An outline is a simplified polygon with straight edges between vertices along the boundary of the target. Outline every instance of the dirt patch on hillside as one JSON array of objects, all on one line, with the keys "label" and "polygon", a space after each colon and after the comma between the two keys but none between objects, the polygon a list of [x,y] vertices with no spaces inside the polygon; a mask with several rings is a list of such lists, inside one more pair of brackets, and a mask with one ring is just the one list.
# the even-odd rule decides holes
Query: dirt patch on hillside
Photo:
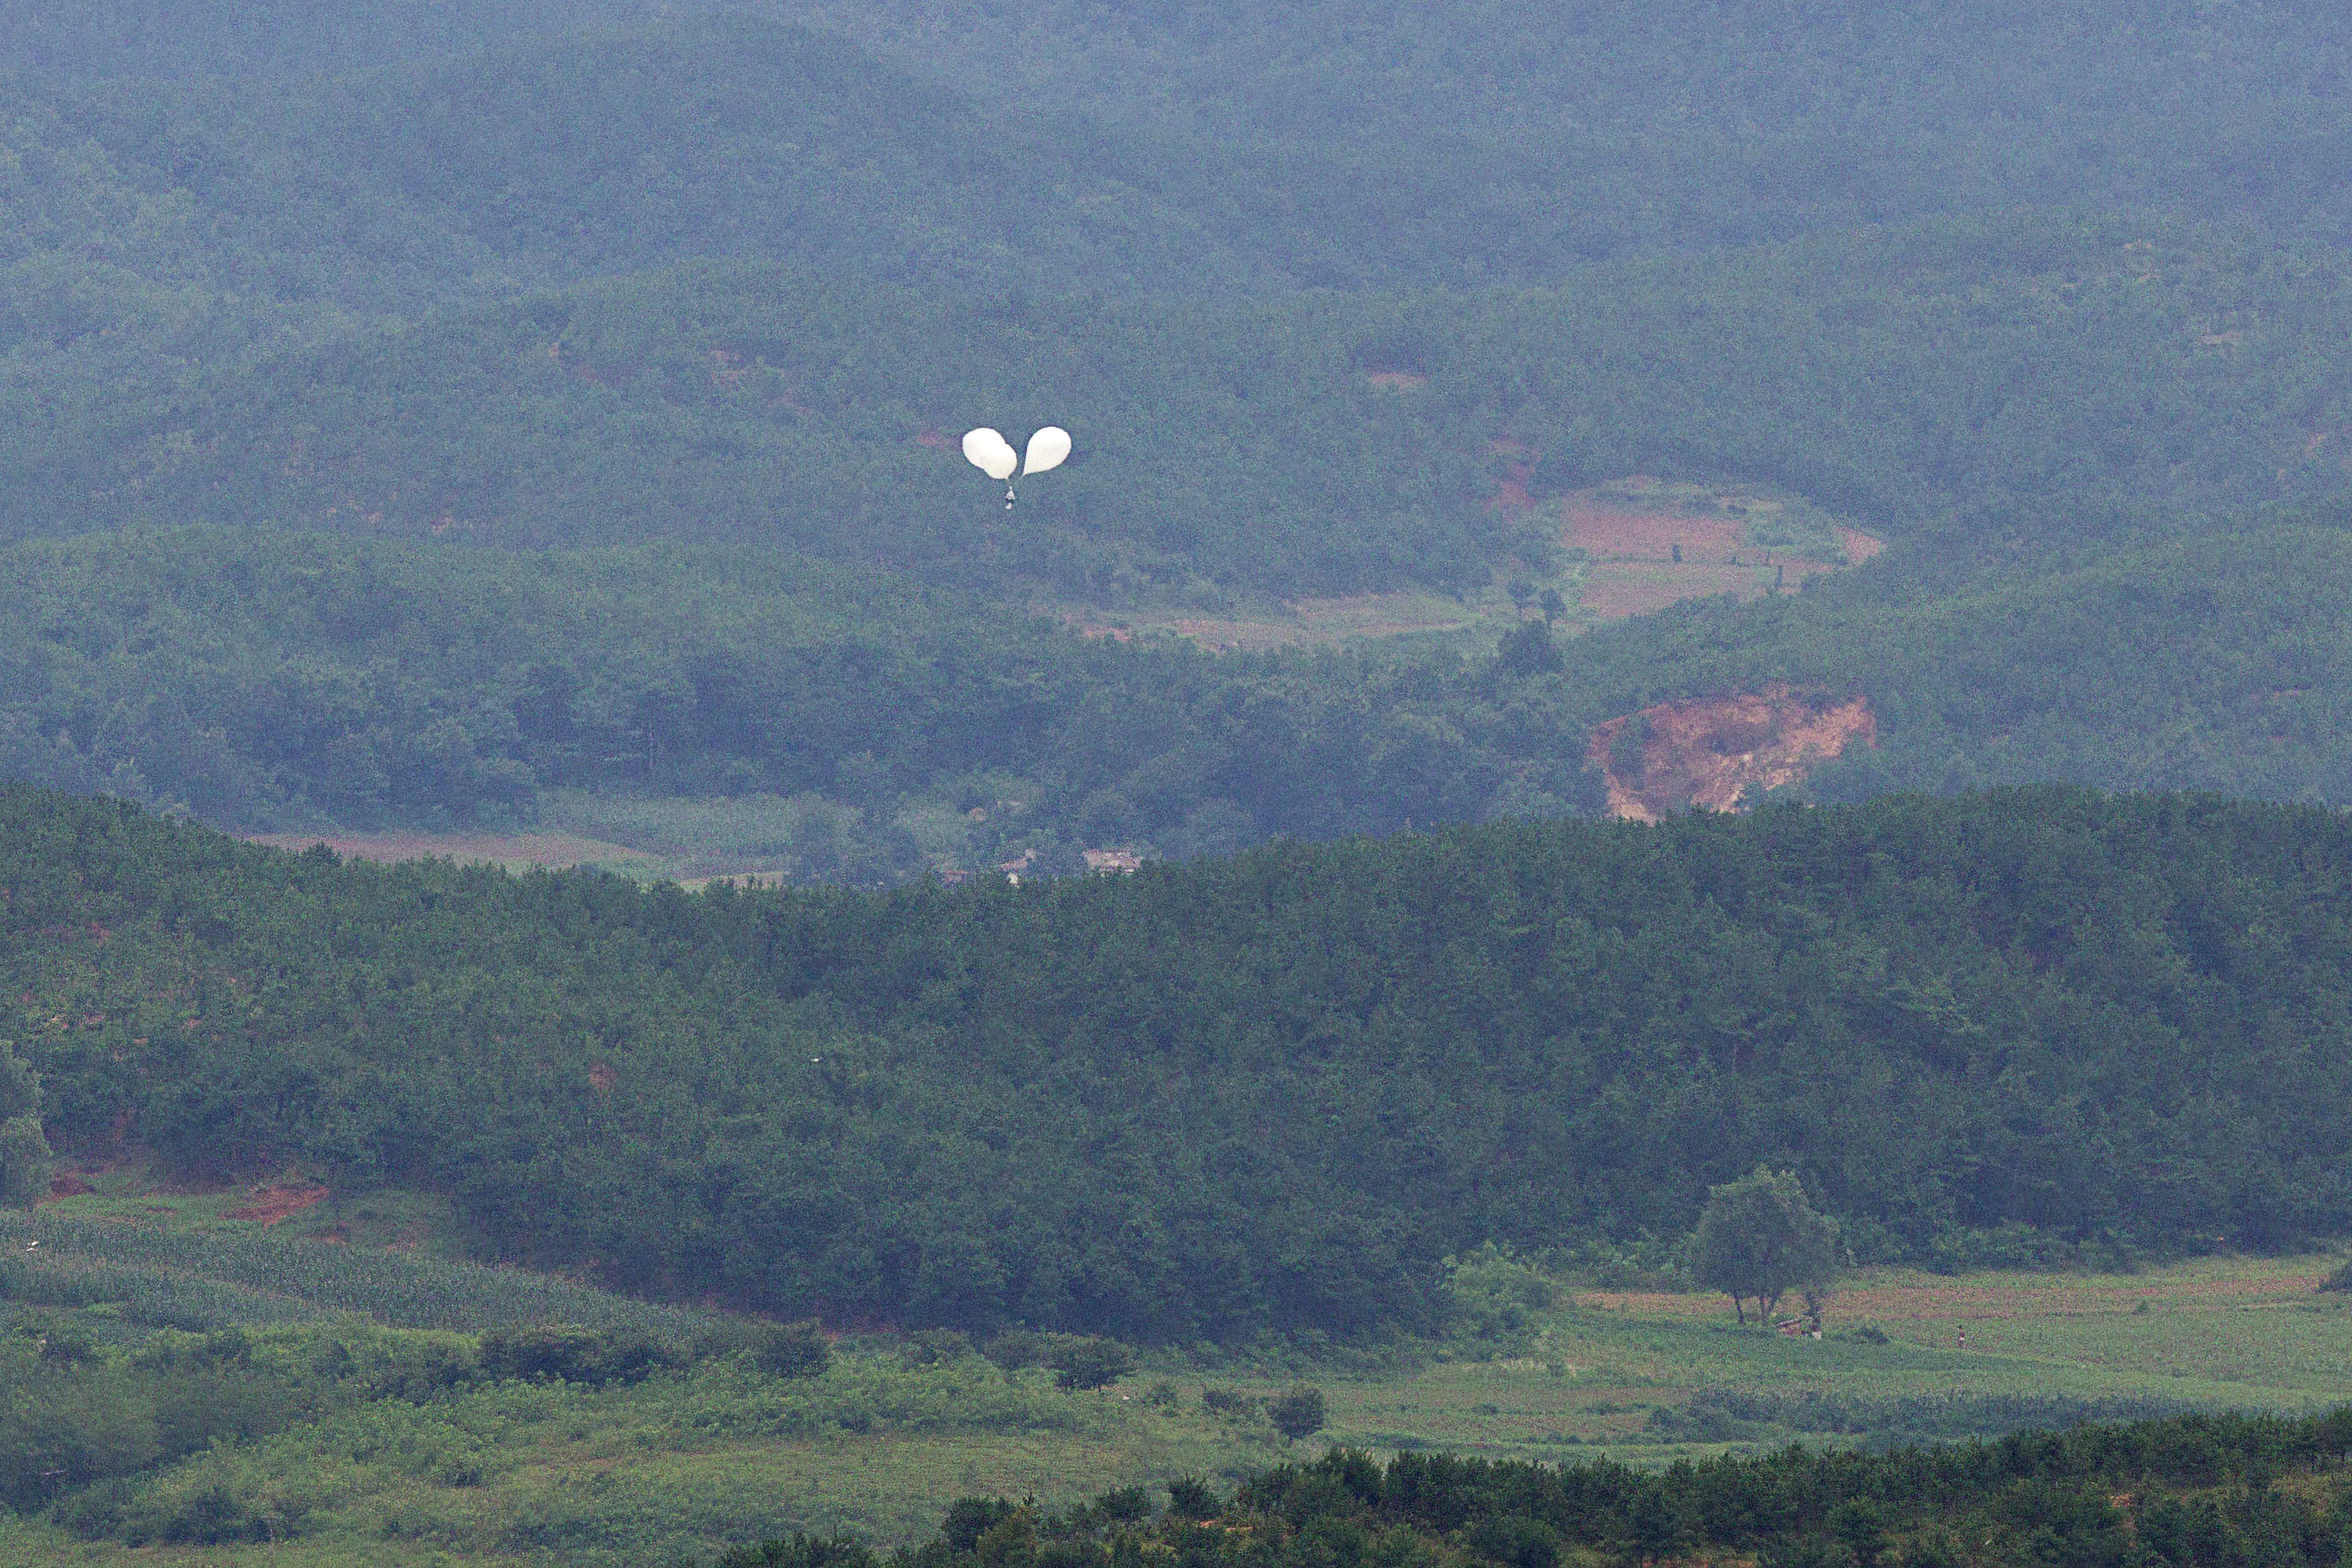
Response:
[{"label": "dirt patch on hillside", "polygon": [[1494,494],[1489,498],[1488,507],[1517,521],[1536,510],[1537,501],[1533,490],[1535,456],[1529,448],[1514,442],[1499,440],[1488,442],[1488,455],[1499,460],[1500,469]]},{"label": "dirt patch on hillside", "polygon": [[1588,559],[1580,606],[1594,621],[1621,621],[1680,602],[1727,594],[1750,600],[1773,593],[1796,593],[1807,580],[1874,556],[1887,545],[1860,529],[1834,529],[1845,561],[1813,560],[1755,542],[1744,518],[1615,503],[1602,491],[1581,491],[1562,501],[1559,542]]},{"label": "dirt patch on hillside", "polygon": [[1746,542],[1746,523],[1732,518],[1686,515],[1670,511],[1613,504],[1594,491],[1569,495],[1562,503],[1563,542],[1570,548],[1585,550],[1596,563],[1637,561],[1672,563],[1678,548],[1685,563],[1726,563],[1739,553]]},{"label": "dirt patch on hillside", "polygon": [[1578,597],[1579,607],[1592,620],[1609,621],[1653,612],[1685,599],[1729,594],[1741,598],[1753,598],[1769,591],[1772,574],[1749,568],[1716,564],[1600,563],[1589,571]]},{"label": "dirt patch on hillside", "polygon": [[389,863],[433,857],[509,867],[540,866],[553,868],[622,861],[646,861],[654,858],[619,845],[566,834],[520,835],[466,834],[246,834],[246,841],[299,851],[323,844],[343,858]]},{"label": "dirt patch on hillside", "polygon": [[1757,692],[1664,704],[1605,721],[1592,732],[1588,755],[1606,778],[1612,815],[1626,820],[1654,821],[1670,813],[1696,807],[1730,810],[1752,785],[1776,790],[1801,781],[1818,763],[1840,755],[1852,743],[1876,746],[1875,718],[1865,697],[1836,698],[1803,693],[1779,683]]},{"label": "dirt patch on hillside", "polygon": [[[1684,599],[1727,595],[1742,598],[1797,591],[1807,579],[1865,562],[1884,550],[1884,542],[1862,530],[1814,521],[1796,536],[1801,547],[1789,548],[1787,532],[1773,533],[1789,513],[1790,505],[1728,491],[1703,496],[1661,500],[1643,489],[1657,483],[1638,476],[1562,498],[1560,543],[1587,561],[1579,605],[1586,617],[1601,622],[1654,611]],[[1526,502],[1506,478],[1491,503],[1507,512]]]},{"label": "dirt patch on hillside", "polygon": [[326,1187],[303,1184],[282,1184],[255,1188],[250,1201],[226,1211],[224,1217],[234,1220],[260,1221],[265,1227],[276,1225],[326,1200],[330,1194]]},{"label": "dirt patch on hillside", "polygon": [[1858,565],[1878,555],[1885,548],[1885,542],[1877,537],[1856,529],[1839,527],[1835,531],[1844,553],[1851,563]]}]

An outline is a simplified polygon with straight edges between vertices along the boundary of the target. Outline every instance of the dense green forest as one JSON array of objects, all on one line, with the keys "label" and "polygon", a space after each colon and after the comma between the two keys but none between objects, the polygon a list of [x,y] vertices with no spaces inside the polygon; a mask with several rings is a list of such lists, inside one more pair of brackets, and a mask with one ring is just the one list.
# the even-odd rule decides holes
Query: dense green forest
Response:
[{"label": "dense green forest", "polygon": [[0,557],[0,754],[14,775],[248,825],[529,825],[563,790],[641,799],[796,800],[789,837],[761,855],[803,879],[896,882],[937,863],[983,868],[1037,850],[1043,872],[1068,868],[1085,846],[1140,843],[1177,856],[1228,849],[1280,834],[1316,837],[1509,813],[1555,815],[1600,804],[1570,715],[1515,733],[1494,700],[1507,684],[1486,657],[1337,653],[1221,660],[1184,644],[1129,647],[1000,612],[953,592],[751,551],[662,548],[532,555],[181,531],[17,545]]},{"label": "dense green forest", "polygon": [[[1590,727],[1652,702],[1782,679],[1872,700],[1881,738],[1808,786],[1823,798],[2033,778],[2346,799],[2330,709],[2336,532],[2347,514],[2340,132],[2343,19],[2310,5],[1874,7],[1867,19],[1753,5],[1505,10],[1339,0],[1260,17],[1205,6],[986,15],[865,0],[739,9],[206,2],[198,14],[126,0],[0,26],[0,534],[134,533],[71,556],[11,554],[7,771],[243,825],[442,827],[530,822],[557,790],[656,801],[791,800],[811,844],[761,860],[801,879],[891,880],[919,867],[1119,842],[1181,855],[1265,839],[1594,809]],[[1891,541],[1870,567],[1780,602],[1686,607],[1558,648],[1403,647],[1261,663],[1077,650],[1029,625],[1040,601],[1222,609],[1307,595],[1415,588],[1476,598],[1517,574],[1575,590],[1552,504],[1577,487],[1635,471],[1778,485]],[[962,426],[1071,426],[1079,454],[1006,516],[950,446]],[[306,588],[322,552],[389,589],[362,621],[313,632]],[[1023,810],[977,834],[938,825],[1005,800]],[[260,590],[202,588],[233,557]],[[178,529],[256,529],[250,549]],[[522,595],[539,652],[505,623]]]},{"label": "dense green forest", "polygon": [[[12,471],[28,520],[68,470],[85,518],[142,516],[149,531],[0,556],[13,699],[1,712],[12,773],[247,826],[502,826],[534,820],[553,788],[694,799],[810,795],[827,823],[812,852],[764,857],[806,879],[888,880],[919,868],[1118,842],[1179,854],[1293,837],[1595,809],[1583,741],[1596,722],[1659,701],[1789,679],[1874,700],[1882,742],[1816,780],[1821,796],[2038,779],[2347,799],[2334,697],[2346,479],[2331,443],[2343,403],[2337,268],[2184,233],[2141,250],[2131,225],[2017,218],[1705,261],[1642,263],[1546,290],[1239,304],[1097,300],[1075,307],[972,321],[914,290],[733,263],[603,285],[391,335],[374,358],[331,350],[242,373],[151,421],[137,445],[49,453]],[[1574,576],[1542,514],[1497,511],[1501,435],[1531,448],[1537,500],[1614,473],[1726,460],[1873,521],[1899,547],[1869,569],[1761,605],[1693,605],[1517,658],[1447,646],[1210,661],[1171,649],[1083,648],[1005,601],[1025,583],[1097,602],[1427,584],[1472,593],[1498,559]],[[958,386],[1014,429],[1074,406],[1108,447],[1038,485],[1009,521],[956,456],[917,441],[951,423]],[[994,809],[1024,803],[985,833],[906,837],[907,820]],[[675,544],[579,556],[478,548],[643,539]],[[1404,395],[1370,389],[1365,368],[1402,364],[1429,378]],[[280,524],[247,538],[174,528],[188,517]],[[283,527],[394,539],[288,541]]]},{"label": "dense green forest", "polygon": [[1181,1342],[1258,1331],[1370,1335],[1443,1320],[1442,1259],[1480,1243],[1641,1245],[1686,1230],[1707,1187],[1768,1161],[1801,1171],[1862,1258],[1955,1262],[2293,1244],[2352,1222],[2339,1163],[2347,831],[2333,814],[2170,797],[2113,798],[2047,789],[1634,826],[1560,823],[1271,849],[1122,879],[869,894],[647,891],[611,877],[351,865],[257,848],[112,805],[16,789],[5,797],[6,975],[17,1043],[44,1075],[51,1141],[89,1148],[123,1134],[194,1169],[307,1163],[347,1191],[394,1181],[446,1189],[486,1254],[779,1311],[985,1328],[1008,1322]]},{"label": "dense green forest", "polygon": [[[2284,258],[2227,237],[2109,220],[1979,220],[1731,257],[1596,270],[1559,288],[1427,296],[1314,295],[1241,303],[1034,295],[982,301],[749,264],[709,265],[528,300],[272,363],[107,430],[94,452],[62,439],[15,471],[15,509],[27,520],[252,522],[537,544],[672,538],[763,542],[971,583],[1038,583],[1097,599],[1207,580],[1280,594],[1484,585],[1505,559],[1551,563],[1558,527],[1493,505],[1512,447],[1534,452],[1537,499],[1629,472],[1706,468],[1776,482],[1911,542],[2042,552],[2213,530],[2267,502],[2337,500],[2347,482],[2323,435],[2346,420],[2347,273],[2333,257]],[[982,416],[1020,431],[1057,417],[1087,433],[1078,458],[1007,519],[943,435]],[[1427,377],[1403,395],[1370,384],[1374,369]]]},{"label": "dense green forest", "polygon": [[1820,768],[1800,793],[1820,800],[2038,780],[2224,790],[2312,802],[2350,799],[2352,537],[2309,526],[2215,544],[2150,543],[2100,554],[2078,568],[1912,605],[1888,605],[1859,579],[1830,579],[1765,607],[1701,605],[1501,656],[1437,646],[1214,657],[1183,645],[1093,642],[946,588],[757,551],[676,547],[540,554],[190,530],[21,544],[0,551],[0,753],[11,775],[255,826],[517,826],[582,815],[581,795],[656,814],[686,802],[780,819],[742,853],[798,880],[882,883],[1038,854],[1038,870],[1067,868],[1082,847],[1129,843],[1176,857],[1418,824],[1589,814],[1601,804],[1583,741],[1595,722],[1660,701],[1791,679],[1874,698],[1881,743]]},{"label": "dense green forest", "polygon": [[778,1539],[729,1554],[726,1568],[851,1568],[1068,1563],[1075,1568],[1164,1557],[1186,1567],[1315,1568],[1361,1563],[1419,1568],[1448,1562],[1531,1568],[1577,1561],[1653,1562],[1693,1552],[1738,1552],[1773,1568],[1833,1568],[1878,1563],[1942,1568],[1980,1563],[2192,1565],[2208,1563],[2329,1564],[2339,1561],[2351,1523],[2339,1482],[2352,1421],[2341,1411],[2305,1419],[2188,1417],[1872,1457],[1804,1452],[1680,1465],[1660,1475],[1604,1463],[1558,1468],[1405,1454],[1387,1462],[1348,1451],[1267,1470],[1224,1500],[1199,1482],[1175,1484],[1164,1513],[1139,1489],[1060,1511],[978,1497],[956,1503],[934,1538],[914,1549],[880,1556],[848,1540]]}]

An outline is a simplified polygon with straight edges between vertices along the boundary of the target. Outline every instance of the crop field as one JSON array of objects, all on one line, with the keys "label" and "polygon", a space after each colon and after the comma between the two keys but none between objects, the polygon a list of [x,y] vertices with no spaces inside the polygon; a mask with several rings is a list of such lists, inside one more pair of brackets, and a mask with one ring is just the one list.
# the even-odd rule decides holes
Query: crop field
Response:
[{"label": "crop field", "polygon": [[593,1328],[626,1327],[674,1341],[689,1337],[700,1324],[696,1314],[622,1297],[548,1276],[395,1251],[282,1239],[251,1228],[164,1226],[58,1217],[45,1209],[31,1216],[0,1213],[0,1257],[5,1259],[7,1294],[16,1299],[78,1307],[113,1303],[135,1321],[194,1330],[242,1321],[300,1321],[353,1312],[394,1327],[472,1331],[541,1322],[566,1322]]}]

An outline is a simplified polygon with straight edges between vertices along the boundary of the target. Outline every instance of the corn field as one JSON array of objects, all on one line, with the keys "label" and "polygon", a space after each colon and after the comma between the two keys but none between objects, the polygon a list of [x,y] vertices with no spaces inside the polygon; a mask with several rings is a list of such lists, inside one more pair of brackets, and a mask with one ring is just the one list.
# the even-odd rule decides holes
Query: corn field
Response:
[{"label": "corn field", "polygon": [[564,1280],[513,1270],[401,1254],[213,1232],[168,1232],[145,1226],[0,1214],[0,1289],[20,1300],[76,1307],[111,1301],[141,1323],[198,1330],[235,1322],[256,1323],[314,1320],[352,1312],[394,1327],[474,1331],[545,1322],[564,1322],[593,1329],[628,1329],[676,1342],[690,1339],[712,1321],[703,1314],[646,1303]]}]

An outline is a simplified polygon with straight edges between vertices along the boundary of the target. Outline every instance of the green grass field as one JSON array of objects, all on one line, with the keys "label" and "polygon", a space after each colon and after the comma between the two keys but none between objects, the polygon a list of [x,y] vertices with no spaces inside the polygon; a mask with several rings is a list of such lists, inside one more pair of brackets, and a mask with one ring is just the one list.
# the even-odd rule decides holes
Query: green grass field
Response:
[{"label": "green grass field", "polygon": [[[1788,1440],[1849,1440],[1863,1435],[1769,1420],[1738,1440],[1696,1443],[1678,1437],[1672,1415],[1726,1394],[1793,1406],[1825,1406],[1843,1423],[1931,1436],[1999,1427],[2007,1409],[2065,1418],[2078,1401],[2091,1415],[2217,1405],[2291,1409],[2352,1398],[2352,1300],[2315,1289],[2337,1259],[2308,1257],[2273,1259],[2209,1258],[2130,1275],[1985,1273],[1951,1277],[1874,1269],[1853,1279],[1832,1301],[1821,1342],[1738,1326],[1721,1297],[1576,1290],[1490,1359],[1446,1358],[1391,1377],[1331,1384],[1331,1440],[1370,1447],[1426,1447],[1517,1458],[1562,1458],[1599,1450],[1637,1464]],[[1856,1335],[1857,1329],[1885,1335],[1884,1344]]]},{"label": "green grass field", "polygon": [[[58,1523],[0,1515],[0,1563],[158,1562],[340,1563],[695,1561],[726,1543],[802,1529],[900,1541],[927,1532],[955,1496],[1032,1493],[1049,1504],[1185,1474],[1231,1478],[1328,1444],[1566,1461],[1605,1456],[1642,1466],[1794,1441],[1878,1444],[1992,1433],[2016,1426],[2224,1405],[2294,1409],[2352,1397],[2352,1301],[2315,1289],[2336,1258],[2206,1259],[2127,1275],[1864,1273],[1833,1298],[1822,1341],[1736,1326],[1721,1298],[1573,1288],[1486,1339],[1466,1337],[1333,1363],[1206,1366],[1166,1354],[1100,1394],[1062,1391],[1040,1370],[1008,1375],[968,1354],[929,1361],[885,1338],[846,1338],[817,1383],[780,1384],[721,1361],[604,1389],[499,1384],[417,1405],[384,1400],[196,1456],[136,1484],[129,1517],[160,1517],[208,1488],[259,1501],[281,1540],[175,1546],[89,1539]],[[623,1300],[583,1286],[316,1237],[353,1231],[355,1214],[306,1211],[270,1228],[227,1215],[255,1206],[254,1191],[171,1194],[128,1176],[0,1226],[16,1310],[74,1313],[104,1342],[133,1345],[156,1325],[320,1322],[362,1316],[399,1328],[469,1328],[565,1320],[688,1337],[709,1316]],[[1211,1410],[1202,1391],[1264,1396],[1303,1373],[1328,1392],[1329,1427],[1303,1445],[1286,1445],[1257,1413]],[[362,1226],[373,1236],[432,1234],[430,1202],[391,1196]]]}]

